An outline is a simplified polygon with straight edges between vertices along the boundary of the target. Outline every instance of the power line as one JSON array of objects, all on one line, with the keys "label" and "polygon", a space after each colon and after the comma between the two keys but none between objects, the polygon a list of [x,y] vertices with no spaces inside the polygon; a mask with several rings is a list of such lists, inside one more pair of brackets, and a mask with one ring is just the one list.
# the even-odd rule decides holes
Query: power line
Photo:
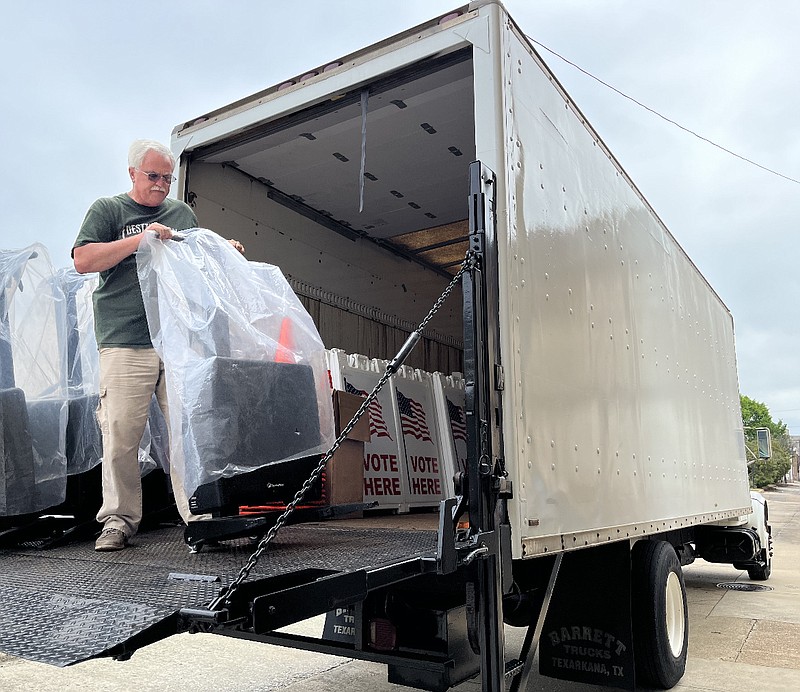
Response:
[{"label": "power line", "polygon": [[796,184],[800,184],[800,181],[767,167],[724,147],[665,116],[602,80],[538,41],[526,35],[529,40],[592,79],[651,113],[686,132],[711,145],[743,161]]}]

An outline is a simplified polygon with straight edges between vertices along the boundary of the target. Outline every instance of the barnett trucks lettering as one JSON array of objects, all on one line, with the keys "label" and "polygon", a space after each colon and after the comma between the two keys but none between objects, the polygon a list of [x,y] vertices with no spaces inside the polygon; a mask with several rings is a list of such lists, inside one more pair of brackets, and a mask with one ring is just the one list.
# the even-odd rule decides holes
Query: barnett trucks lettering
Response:
[{"label": "barnett trucks lettering", "polygon": [[340,635],[351,636],[355,636],[355,617],[348,609],[342,608],[338,608],[335,612],[335,617],[344,621],[345,624],[334,623],[332,627],[334,634]]},{"label": "barnett trucks lettering", "polygon": [[554,668],[574,670],[586,673],[598,674],[606,676],[624,677],[624,670],[622,666],[612,665],[610,667],[604,663],[596,661],[587,661],[553,657],[552,664]]},{"label": "barnett trucks lettering", "polygon": [[627,650],[626,645],[620,641],[612,634],[605,632],[600,629],[587,626],[573,626],[567,627],[561,627],[548,633],[548,636],[552,645],[565,647],[567,642],[583,642],[592,643],[600,645],[610,652],[613,650],[616,655],[620,655]]},{"label": "barnett trucks lettering", "polygon": [[601,629],[588,626],[561,626],[547,633],[551,646],[560,648],[560,655],[550,657],[552,668],[565,669],[606,676],[625,677],[624,666],[610,663],[611,659],[621,657],[628,647],[614,635]]}]

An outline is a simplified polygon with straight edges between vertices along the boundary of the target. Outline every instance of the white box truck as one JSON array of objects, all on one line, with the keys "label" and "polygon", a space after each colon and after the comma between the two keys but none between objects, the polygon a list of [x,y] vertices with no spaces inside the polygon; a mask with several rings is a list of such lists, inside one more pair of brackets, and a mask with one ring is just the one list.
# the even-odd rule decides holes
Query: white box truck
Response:
[{"label": "white box truck", "polygon": [[[554,674],[630,682],[634,666],[647,681],[672,686],[681,675],[686,652],[686,607],[679,566],[697,556],[747,564],[753,576],[768,576],[770,553],[762,518],[760,533],[738,525],[751,510],[741,422],[732,317],[499,2],[476,2],[446,16],[180,126],[173,131],[173,148],[181,155],[180,188],[204,224],[242,240],[253,256],[279,264],[318,315],[325,344],[390,359],[394,347],[390,334],[424,313],[470,251],[479,260],[464,282],[463,306],[448,303],[431,322],[416,364],[448,373],[462,355],[466,375],[472,470],[460,483],[470,520],[455,560],[460,564],[484,548],[475,590],[480,655],[497,659],[504,599],[507,620],[527,624],[549,610],[542,632],[542,666]],[[499,690],[505,668],[484,660],[483,672]],[[732,535],[747,537],[745,554],[732,555]],[[609,602],[623,626],[616,630],[601,611]]]},{"label": "white box truck", "polygon": [[[222,575],[222,596],[207,604],[218,585],[195,578],[194,601],[174,597],[168,626],[143,631],[125,644],[110,639],[102,653],[121,654],[171,630],[196,629],[383,662],[392,681],[420,689],[444,690],[480,673],[484,690],[524,689],[537,648],[542,674],[629,689],[641,684],[672,688],[682,676],[687,656],[687,608],[681,568],[696,558],[732,563],[758,580],[769,577],[771,553],[765,504],[749,495],[731,315],[499,2],[478,0],[444,16],[174,128],[171,145],[180,159],[178,194],[195,209],[201,225],[245,243],[249,258],[279,265],[315,320],[327,347],[391,361],[402,344],[399,360],[434,373],[464,372],[469,468],[455,479],[456,496],[442,502],[436,530],[407,532],[393,515],[381,529],[352,522],[306,529],[293,568],[289,541],[259,552],[252,577],[235,580],[203,551],[204,566],[181,570]],[[346,616],[346,626],[331,627],[318,639],[278,631],[286,625],[323,612]],[[528,628],[522,652],[505,652],[504,624]],[[458,274],[453,297],[439,305],[436,299]],[[417,324],[436,302],[436,314],[418,331]],[[348,530],[359,539],[343,549]]]}]

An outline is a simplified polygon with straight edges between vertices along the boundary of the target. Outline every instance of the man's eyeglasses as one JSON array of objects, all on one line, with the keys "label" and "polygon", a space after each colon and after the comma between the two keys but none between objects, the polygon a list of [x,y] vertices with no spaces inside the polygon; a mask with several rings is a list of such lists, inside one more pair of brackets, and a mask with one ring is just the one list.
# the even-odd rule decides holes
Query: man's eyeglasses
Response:
[{"label": "man's eyeglasses", "polygon": [[150,172],[144,171],[140,169],[135,169],[146,175],[148,179],[152,182],[156,182],[161,179],[168,185],[176,180],[175,176],[168,174],[159,174],[155,172]]}]

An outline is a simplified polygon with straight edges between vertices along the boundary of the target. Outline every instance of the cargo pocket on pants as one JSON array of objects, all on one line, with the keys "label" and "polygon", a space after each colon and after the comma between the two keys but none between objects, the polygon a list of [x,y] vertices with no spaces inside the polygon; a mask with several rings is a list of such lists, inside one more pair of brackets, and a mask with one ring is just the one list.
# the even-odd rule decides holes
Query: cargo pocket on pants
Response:
[{"label": "cargo pocket on pants", "polygon": [[104,438],[108,435],[108,424],[106,412],[105,400],[107,392],[107,388],[101,387],[99,392],[98,403],[96,411],[96,416],[98,424],[100,428],[101,434]]}]

